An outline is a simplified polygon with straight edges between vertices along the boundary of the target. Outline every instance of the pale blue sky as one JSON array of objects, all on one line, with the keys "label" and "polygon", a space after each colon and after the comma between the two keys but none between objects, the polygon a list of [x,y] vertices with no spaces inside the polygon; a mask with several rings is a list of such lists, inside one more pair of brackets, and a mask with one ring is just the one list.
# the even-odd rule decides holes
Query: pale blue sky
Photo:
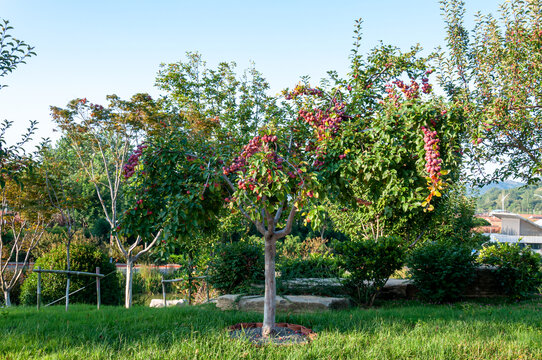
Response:
[{"label": "pale blue sky", "polygon": [[[126,99],[136,92],[147,92],[154,96],[159,95],[153,84],[160,63],[177,62],[188,51],[199,51],[210,66],[214,66],[220,61],[236,61],[240,73],[252,60],[270,83],[273,93],[296,84],[300,76],[309,74],[315,83],[331,69],[344,75],[348,70],[355,18],[363,18],[363,50],[369,50],[381,41],[407,49],[418,42],[429,51],[445,42],[439,3],[435,0],[327,1],[190,1],[156,0],[152,1],[102,0],[84,1],[0,0],[0,18],[8,19],[14,28],[12,34],[34,46],[37,56],[3,79],[9,86],[0,91],[0,120],[7,119],[15,121],[15,127],[10,133],[14,139],[25,129],[30,119],[40,121],[37,137],[56,137],[49,114],[49,105],[64,106],[72,98],[87,97],[91,102],[105,103],[105,95],[114,93]],[[467,0],[467,22],[472,24],[474,11],[495,12],[500,1],[480,0]]]}]

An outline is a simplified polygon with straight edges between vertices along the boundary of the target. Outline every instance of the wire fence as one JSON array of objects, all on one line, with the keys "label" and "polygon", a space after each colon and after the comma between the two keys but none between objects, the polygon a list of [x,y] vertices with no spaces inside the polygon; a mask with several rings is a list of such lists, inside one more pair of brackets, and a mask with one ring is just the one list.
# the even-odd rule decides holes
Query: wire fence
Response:
[{"label": "wire fence", "polygon": [[[92,285],[97,283],[98,279],[96,279],[90,283],[74,291],[69,293],[68,296],[74,295],[75,294],[79,292]],[[66,295],[64,295],[64,296],[49,303],[43,306],[45,307],[49,306],[61,301],[62,300],[66,299]],[[115,270],[103,276],[102,279],[107,277],[112,274],[114,274],[118,271]]]}]

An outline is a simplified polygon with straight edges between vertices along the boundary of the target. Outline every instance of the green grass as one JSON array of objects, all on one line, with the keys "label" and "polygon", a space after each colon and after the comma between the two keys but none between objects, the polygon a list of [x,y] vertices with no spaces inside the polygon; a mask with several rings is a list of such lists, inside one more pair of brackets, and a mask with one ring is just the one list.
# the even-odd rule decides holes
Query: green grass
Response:
[{"label": "green grass", "polygon": [[256,313],[222,312],[210,305],[180,308],[154,309],[139,306],[129,310],[118,307],[104,307],[99,312],[93,306],[73,305],[67,314],[61,306],[44,308],[39,312],[33,308],[0,309],[0,359],[255,359],[542,359],[542,303],[537,300],[516,304],[486,305],[482,303],[463,303],[455,305],[425,305],[414,302],[388,302],[375,309],[361,309],[297,315],[279,314],[277,320],[304,325],[316,331],[319,337],[309,345],[282,347],[272,345],[259,348],[239,340],[229,340],[224,328],[235,323],[261,321],[262,316]]}]

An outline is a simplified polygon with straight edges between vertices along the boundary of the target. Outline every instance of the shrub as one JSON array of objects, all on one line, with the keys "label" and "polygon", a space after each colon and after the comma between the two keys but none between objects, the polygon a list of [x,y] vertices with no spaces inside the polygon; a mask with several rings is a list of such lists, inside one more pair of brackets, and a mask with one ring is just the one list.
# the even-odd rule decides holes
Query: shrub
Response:
[{"label": "shrub", "polygon": [[[97,266],[102,274],[111,274],[101,279],[101,300],[103,304],[114,305],[119,304],[122,297],[120,287],[119,280],[116,270],[115,264],[110,263],[105,253],[92,243],[78,243],[72,245],[70,249],[71,265],[71,270],[89,272],[95,272]],[[60,274],[42,274],[42,302],[48,303],[65,296],[66,284],[66,275]],[[83,290],[70,296],[70,302],[91,303],[96,303],[96,286],[91,284],[95,279],[94,277],[80,276],[72,276],[70,286],[71,292],[90,284]],[[57,246],[36,260],[34,267],[41,266],[42,269],[66,269],[66,252],[64,246]],[[37,273],[31,273],[23,283],[21,291],[21,303],[28,305],[36,305]]]},{"label": "shrub", "polygon": [[283,241],[277,241],[277,254],[281,255],[288,258],[305,258],[312,254],[326,254],[331,251],[327,245],[328,240],[320,237],[310,238],[306,238],[302,241],[299,236],[287,235]]},{"label": "shrub", "polygon": [[300,278],[335,278],[340,276],[339,266],[335,257],[328,253],[327,254],[311,253],[307,257],[301,258],[286,258],[284,257],[279,260],[277,268],[280,272],[280,277],[282,280]]},{"label": "shrub", "polygon": [[471,283],[474,277],[474,259],[471,248],[461,244],[441,241],[437,242],[427,242],[414,249],[408,258],[407,263],[411,277],[419,291],[418,295],[423,300],[430,302],[440,303],[458,300],[462,295],[467,286]]},{"label": "shrub", "polygon": [[246,292],[250,290],[250,285],[255,282],[261,282],[264,278],[264,255],[262,245],[253,240],[241,240],[240,242],[228,243],[220,245],[216,251],[215,256],[211,259],[208,278],[209,284],[222,293],[231,293]]},{"label": "shrub", "polygon": [[533,293],[541,283],[542,275],[540,267],[541,263],[541,256],[533,251],[529,248],[520,248],[519,244],[497,243],[482,247],[477,260],[479,263],[496,267],[496,272],[502,286],[503,291],[509,296],[515,298],[523,298]]},{"label": "shrub", "polygon": [[357,304],[371,306],[378,293],[383,287],[391,275],[403,266],[405,251],[401,244],[401,238],[391,236],[389,237],[381,237],[377,239],[359,240],[343,242],[336,245],[336,251],[340,254],[339,261],[342,268],[349,273],[344,282],[344,287],[346,291]]},{"label": "shrub", "polygon": [[162,293],[162,285],[161,281],[162,279],[162,275],[158,269],[154,269],[149,266],[141,266],[138,273],[138,277],[140,277],[143,284],[143,292],[149,294],[157,294]]}]

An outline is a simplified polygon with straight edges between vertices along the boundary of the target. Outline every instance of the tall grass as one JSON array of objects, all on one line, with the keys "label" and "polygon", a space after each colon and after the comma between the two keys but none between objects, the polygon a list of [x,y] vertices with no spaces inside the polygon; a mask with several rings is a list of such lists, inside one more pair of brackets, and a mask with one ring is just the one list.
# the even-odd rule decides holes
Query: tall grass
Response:
[{"label": "tall grass", "polygon": [[476,303],[432,306],[411,302],[390,302],[377,309],[358,309],[307,314],[279,314],[277,320],[304,325],[316,331],[319,337],[309,345],[281,347],[272,345],[258,348],[240,340],[230,340],[225,331],[226,327],[235,323],[261,321],[261,313],[223,312],[210,305],[167,309],[104,307],[99,311],[92,306],[75,305],[66,313],[62,307],[50,307],[39,310],[22,307],[0,310],[0,359],[19,359],[250,359],[542,359],[542,304],[536,300],[510,305],[504,304],[495,306]]}]

